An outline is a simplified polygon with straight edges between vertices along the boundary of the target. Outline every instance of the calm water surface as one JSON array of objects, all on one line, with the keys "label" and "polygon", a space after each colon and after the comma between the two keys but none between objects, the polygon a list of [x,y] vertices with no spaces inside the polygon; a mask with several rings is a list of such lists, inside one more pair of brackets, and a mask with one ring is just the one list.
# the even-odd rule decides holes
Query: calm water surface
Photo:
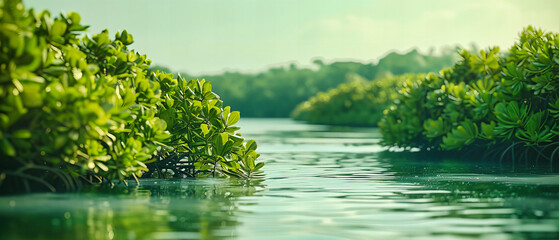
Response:
[{"label": "calm water surface", "polygon": [[245,119],[240,124],[245,137],[257,140],[266,175],[264,179],[247,181],[235,179],[142,180],[140,186],[118,186],[114,189],[96,188],[80,193],[55,194],[49,193],[4,197],[0,197],[0,239],[559,239],[559,175],[548,170],[546,165],[519,171],[511,166],[485,163],[479,159],[468,163],[451,158],[436,158],[407,153],[390,153],[378,145],[380,134],[376,128],[341,128],[302,124],[284,119]]}]

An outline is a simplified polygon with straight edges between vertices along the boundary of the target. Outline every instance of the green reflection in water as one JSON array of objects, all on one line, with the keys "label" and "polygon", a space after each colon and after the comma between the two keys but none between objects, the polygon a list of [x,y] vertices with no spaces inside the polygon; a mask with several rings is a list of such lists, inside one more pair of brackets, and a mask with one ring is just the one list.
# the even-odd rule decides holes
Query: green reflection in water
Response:
[{"label": "green reflection in water", "polygon": [[6,221],[0,225],[0,239],[209,239],[235,237],[235,226],[239,224],[235,216],[237,209],[235,199],[241,196],[250,196],[264,187],[261,181],[250,181],[235,179],[195,179],[193,180],[142,180],[140,186],[132,187],[117,186],[116,188],[96,188],[86,189],[83,193],[63,194],[38,194],[0,198],[0,218]]}]

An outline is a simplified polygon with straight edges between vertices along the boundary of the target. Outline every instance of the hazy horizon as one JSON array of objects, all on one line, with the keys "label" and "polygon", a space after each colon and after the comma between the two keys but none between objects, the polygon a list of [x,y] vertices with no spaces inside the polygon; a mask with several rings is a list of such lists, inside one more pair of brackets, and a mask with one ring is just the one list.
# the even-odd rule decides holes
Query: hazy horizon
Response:
[{"label": "hazy horizon", "polygon": [[326,4],[322,1],[313,0],[303,1],[288,0],[284,1],[252,1],[248,0],[230,1],[221,0],[193,1],[168,0],[164,2],[144,0],[138,1],[124,0],[118,1],[24,0],[25,7],[39,10],[48,9],[53,16],[71,11],[78,12],[82,17],[82,24],[89,25],[90,35],[107,28],[112,36],[118,31],[126,30],[134,36],[132,48],[148,56],[155,65],[165,66],[176,72],[186,72],[193,75],[214,74],[226,71],[255,72],[264,70],[270,67],[294,63],[300,66],[310,65],[313,59],[319,58],[327,62],[342,60],[372,62],[393,51],[404,53],[414,49],[424,53],[434,49],[457,46],[468,47],[474,44],[481,49],[496,45],[505,50],[510,47],[524,27],[529,25],[549,31],[559,32],[559,15],[555,14],[559,6],[559,1],[548,0],[530,1],[487,1],[477,0],[465,2],[435,0],[427,1],[337,1]]}]

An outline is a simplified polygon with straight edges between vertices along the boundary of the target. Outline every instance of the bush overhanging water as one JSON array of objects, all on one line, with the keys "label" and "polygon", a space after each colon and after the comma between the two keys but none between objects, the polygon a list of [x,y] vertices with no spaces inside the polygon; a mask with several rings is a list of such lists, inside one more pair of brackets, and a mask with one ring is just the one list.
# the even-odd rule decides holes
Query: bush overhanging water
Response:
[{"label": "bush overhanging water", "polygon": [[219,173],[244,177],[249,177],[258,172],[264,163],[256,163],[256,144],[253,140],[246,143],[234,125],[239,120],[240,114],[225,107],[217,95],[211,91],[211,84],[203,80],[188,81],[180,76],[176,78],[171,74],[147,71],[151,61],[128,47],[133,41],[133,37],[125,31],[116,33],[114,40],[110,38],[107,30],[92,36],[79,38],[88,27],[80,24],[80,16],[73,12],[51,19],[50,13],[46,11],[36,14],[31,10],[25,10],[20,0],[0,1],[0,160],[0,189],[5,190],[32,190],[37,186],[54,191],[58,185],[72,190],[84,181],[93,182],[108,180],[126,181],[129,177],[139,178],[147,172],[156,177],[175,176],[202,176]]},{"label": "bush overhanging water", "polygon": [[520,158],[536,161],[542,159],[552,162],[559,159],[559,35],[528,27],[520,35],[519,39],[508,52],[500,53],[498,48],[493,48],[476,55],[464,50],[461,54],[462,59],[451,68],[443,70],[440,74],[429,74],[424,77],[404,81],[394,104],[384,111],[384,116],[379,124],[384,137],[383,141],[384,145],[427,150],[481,150],[487,155],[492,155],[499,158],[510,157],[514,160]]}]

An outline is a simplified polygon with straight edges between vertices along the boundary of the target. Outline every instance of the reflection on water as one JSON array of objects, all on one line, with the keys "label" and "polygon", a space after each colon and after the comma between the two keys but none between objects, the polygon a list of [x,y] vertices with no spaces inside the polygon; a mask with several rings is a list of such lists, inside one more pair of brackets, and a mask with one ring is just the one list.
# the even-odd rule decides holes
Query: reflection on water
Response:
[{"label": "reflection on water", "polygon": [[143,180],[141,186],[129,187],[120,186],[115,189],[97,188],[74,194],[38,194],[0,198],[0,239],[555,239],[559,238],[559,175],[536,169],[520,172],[505,166],[480,162],[465,163],[449,157],[437,159],[419,154],[386,153],[377,144],[381,135],[374,128],[330,128],[323,126],[301,124],[282,119],[249,119],[241,122],[245,136],[258,140],[262,160],[266,162],[266,178],[260,181],[246,181],[231,179],[204,179],[165,181],[157,180]]},{"label": "reflection on water", "polygon": [[38,194],[0,198],[0,217],[4,220],[0,227],[0,239],[211,239],[235,236],[235,228],[239,223],[235,215],[237,208],[236,199],[240,196],[250,196],[263,188],[262,182],[231,179],[185,179],[183,180],[142,180],[140,186],[131,187],[119,186],[113,189],[107,188],[97,188],[85,190],[84,193],[60,194]]}]

